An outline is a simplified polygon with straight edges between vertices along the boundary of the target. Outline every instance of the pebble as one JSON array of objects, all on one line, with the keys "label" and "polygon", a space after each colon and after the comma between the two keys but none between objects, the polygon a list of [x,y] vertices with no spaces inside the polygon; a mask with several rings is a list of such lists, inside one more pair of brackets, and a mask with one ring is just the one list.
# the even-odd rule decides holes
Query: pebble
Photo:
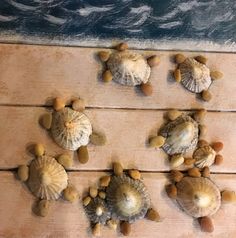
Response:
[{"label": "pebble", "polygon": [[196,146],[201,147],[206,146],[210,144],[205,140],[202,139],[198,141],[198,145]]},{"label": "pebble", "polygon": [[170,199],[175,199],[177,196],[177,189],[175,185],[171,184],[170,184],[166,186],[166,190],[168,197],[172,198]]},{"label": "pebble", "polygon": [[36,156],[40,156],[44,155],[45,151],[45,149],[43,145],[44,144],[37,143],[39,144],[35,144],[34,151],[34,152]]},{"label": "pebble", "polygon": [[194,164],[195,163],[195,159],[191,158],[185,158],[184,163],[185,165],[189,166]]},{"label": "pebble", "polygon": [[83,112],[85,109],[85,101],[82,99],[75,99],[72,103],[72,109],[76,111]]},{"label": "pebble", "polygon": [[107,224],[110,229],[115,230],[117,229],[117,225],[118,225],[116,220],[111,219],[107,221]]},{"label": "pebble", "polygon": [[203,90],[201,95],[203,100],[207,102],[211,100],[212,96],[211,93],[207,90]]},{"label": "pebble", "polygon": [[210,170],[208,166],[205,166],[202,171],[202,176],[208,178],[210,177]]},{"label": "pebble", "polygon": [[204,64],[206,64],[207,60],[207,58],[201,55],[197,56],[196,55],[195,60],[196,60],[201,63]]},{"label": "pebble", "polygon": [[129,170],[128,173],[130,177],[136,180],[140,180],[141,178],[141,174],[138,170],[132,169],[134,170]]},{"label": "pebble", "polygon": [[109,57],[110,57],[110,53],[106,51],[100,51],[99,53],[98,51],[98,56],[102,62],[104,62],[108,61]]},{"label": "pebble", "polygon": [[43,217],[47,216],[48,212],[49,212],[49,208],[50,202],[47,200],[41,200],[38,202],[37,209],[37,213],[39,214],[36,214]]},{"label": "pebble", "polygon": [[215,157],[215,159],[214,164],[217,165],[221,165],[223,162],[223,156],[219,154],[218,153]]},{"label": "pebble", "polygon": [[95,145],[99,146],[103,146],[105,145],[107,140],[106,141],[106,137],[105,134],[97,132],[93,132],[90,136],[90,142]]},{"label": "pebble", "polygon": [[210,71],[210,76],[212,80],[217,80],[223,78],[223,73],[219,71],[212,71],[211,73]]},{"label": "pebble", "polygon": [[177,82],[181,82],[182,76],[181,78],[181,73],[180,69],[178,69],[174,70],[174,71],[173,75],[174,73],[174,78],[176,81]]},{"label": "pebble", "polygon": [[81,146],[77,151],[78,159],[81,164],[84,164],[88,162],[89,158],[88,149],[87,151],[87,146]]},{"label": "pebble", "polygon": [[203,122],[204,119],[206,115],[207,111],[205,109],[201,109],[197,111],[194,113],[194,119],[198,122],[200,123]]},{"label": "pebble", "polygon": [[159,148],[165,144],[165,142],[166,138],[162,136],[153,136],[155,137],[151,137],[149,140],[149,146],[152,147]]},{"label": "pebble", "polygon": [[64,199],[70,202],[76,202],[74,201],[78,200],[79,197],[78,192],[74,186],[68,186],[67,188],[63,190],[63,193]]},{"label": "pebble", "polygon": [[101,235],[101,224],[97,223],[96,223],[92,229],[92,235],[96,237],[100,237]]},{"label": "pebble", "polygon": [[59,162],[63,167],[68,168],[72,167],[73,161],[72,157],[67,154],[63,154],[57,157],[58,164]]},{"label": "pebble", "polygon": [[128,44],[126,43],[121,43],[115,48],[119,51],[123,51],[128,49]]},{"label": "pebble", "polygon": [[58,111],[64,108],[65,107],[65,103],[64,99],[58,97],[56,98],[55,99],[53,103],[54,110]]},{"label": "pebble", "polygon": [[207,217],[202,217],[198,218],[199,223],[201,227],[201,230],[204,232],[208,232],[210,233],[214,231],[214,228],[211,218]]},{"label": "pebble", "polygon": [[181,181],[184,176],[185,175],[181,172],[177,170],[171,170],[170,175],[172,181],[177,182]]},{"label": "pebble", "polygon": [[144,83],[146,84],[142,83],[140,87],[141,87],[141,90],[145,96],[151,96],[153,92],[153,88],[150,82]]},{"label": "pebble", "polygon": [[111,178],[111,176],[104,176],[100,178],[100,186],[105,187],[107,187],[109,185]]},{"label": "pebble", "polygon": [[90,196],[93,198],[97,197],[98,193],[98,189],[94,187],[90,187],[89,192]]},{"label": "pebble", "polygon": [[40,119],[41,124],[45,129],[49,130],[51,128],[52,120],[52,114],[50,113],[46,113],[41,117],[41,121]]},{"label": "pebble", "polygon": [[170,109],[167,113],[167,118],[172,121],[176,120],[181,114],[182,116],[182,112],[179,111],[175,109],[171,110]]},{"label": "pebble", "polygon": [[152,56],[147,59],[148,66],[149,65],[151,67],[152,67],[156,66],[160,64],[160,58],[155,55]]},{"label": "pebble", "polygon": [[84,198],[83,201],[83,205],[86,206],[92,201],[90,200],[92,200],[90,196],[88,196]]},{"label": "pebble", "polygon": [[123,173],[123,169],[122,165],[118,162],[114,162],[113,165],[114,174],[118,176],[122,175]]},{"label": "pebble", "polygon": [[176,168],[183,164],[184,162],[184,157],[182,155],[178,155],[178,154],[176,155],[172,155],[170,159],[170,165],[172,168]]},{"label": "pebble", "polygon": [[176,54],[175,57],[175,62],[178,64],[183,63],[185,61],[186,57],[182,54],[178,53],[180,54]]},{"label": "pebble", "polygon": [[224,190],[221,194],[221,198],[223,202],[231,203],[232,202],[236,202],[236,195],[234,191],[232,191]]},{"label": "pebble", "polygon": [[188,171],[188,175],[192,177],[201,177],[201,173],[200,173],[199,169],[194,167],[194,168],[189,169]]},{"label": "pebble", "polygon": [[121,232],[124,236],[128,236],[131,232],[131,224],[125,221],[122,221],[120,224],[120,230]]},{"label": "pebble", "polygon": [[29,174],[29,167],[26,165],[20,165],[18,168],[18,169],[17,173],[19,180],[24,182],[28,180]]},{"label": "pebble", "polygon": [[103,74],[102,77],[104,82],[110,82],[111,81],[113,77],[111,71],[110,70],[106,70]]},{"label": "pebble", "polygon": [[101,199],[105,199],[106,197],[106,193],[102,191],[101,190],[98,194],[98,195]]},{"label": "pebble", "polygon": [[147,211],[146,218],[149,220],[159,222],[160,220],[160,216],[158,212],[152,208],[151,208]]},{"label": "pebble", "polygon": [[203,138],[206,136],[207,131],[207,127],[204,125],[199,125],[200,137]]},{"label": "pebble", "polygon": [[214,150],[217,152],[221,151],[222,150],[224,146],[222,142],[214,142],[211,146],[213,149]]}]

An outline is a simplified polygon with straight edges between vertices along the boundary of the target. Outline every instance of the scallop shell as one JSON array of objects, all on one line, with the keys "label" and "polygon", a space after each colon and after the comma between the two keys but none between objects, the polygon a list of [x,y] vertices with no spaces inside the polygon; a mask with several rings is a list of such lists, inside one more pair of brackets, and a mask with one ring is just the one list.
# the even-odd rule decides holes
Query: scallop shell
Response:
[{"label": "scallop shell", "polygon": [[181,82],[185,88],[192,92],[199,93],[203,91],[203,90],[207,90],[211,84],[212,81],[210,75],[210,71],[207,67],[207,66],[199,62],[192,58],[187,58],[184,62],[179,65],[179,68],[181,72]]},{"label": "scallop shell", "polygon": [[110,57],[107,63],[107,67],[111,72],[113,76],[113,80],[123,85],[133,86],[142,84],[147,82],[150,76],[151,69],[146,60],[142,55],[128,51],[124,51],[122,52],[114,52]]},{"label": "scallop shell", "polygon": [[197,122],[187,115],[181,115],[183,116],[179,116],[175,121],[170,122],[165,126],[164,126],[160,132],[160,134],[166,138],[165,144],[162,147],[165,152],[170,155],[174,154],[178,154],[185,153],[190,150],[196,147],[198,141],[198,137],[199,131]]},{"label": "scallop shell", "polygon": [[92,127],[90,122],[86,115],[80,112],[72,110],[71,108],[65,108],[61,110],[53,113],[53,117],[52,121],[51,132],[53,138],[58,145],[65,149],[72,150],[76,150],[81,146],[87,145],[89,142],[89,136],[91,135],[92,131]]},{"label": "scallop shell", "polygon": [[67,187],[68,181],[68,177],[66,172],[62,165],[59,164],[53,157],[47,156],[43,156],[36,159],[35,159],[31,162],[29,172],[28,186],[32,193],[37,197],[41,199],[51,200],[55,200],[58,199],[61,194],[62,191]]},{"label": "scallop shell", "polygon": [[215,159],[216,152],[208,145],[199,148],[194,152],[193,157],[195,160],[195,166],[199,168],[202,168],[206,166],[210,166],[214,163]]},{"label": "scallop shell", "polygon": [[181,207],[185,212],[191,216],[196,218],[201,217],[208,216],[212,215],[217,212],[221,204],[221,196],[220,191],[218,188],[210,179],[201,177],[199,178],[188,177],[184,177],[177,185],[177,201]]},{"label": "scallop shell", "polygon": [[[110,213],[108,209],[107,208],[106,204],[104,200],[98,197],[94,198],[93,198],[88,205],[84,207],[87,215],[88,216],[90,221],[95,224],[96,223],[106,224],[107,220],[111,219],[110,218]],[[96,211],[99,206],[103,211],[101,215],[97,215],[96,212]]]},{"label": "scallop shell", "polygon": [[137,220],[142,218],[146,215],[147,211],[150,206],[150,198],[147,190],[144,184],[139,180],[135,180],[125,175],[120,176],[113,176],[106,191],[107,193],[107,200],[108,208],[111,212],[113,218],[118,220],[127,221],[131,223]]}]

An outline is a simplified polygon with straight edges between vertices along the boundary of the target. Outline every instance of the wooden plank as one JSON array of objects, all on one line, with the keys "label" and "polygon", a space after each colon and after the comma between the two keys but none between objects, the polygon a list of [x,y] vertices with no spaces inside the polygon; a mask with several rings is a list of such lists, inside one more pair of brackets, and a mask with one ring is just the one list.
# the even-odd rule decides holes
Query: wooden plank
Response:
[{"label": "wooden plank", "polygon": [[[222,53],[204,53],[205,56],[209,58],[209,65],[213,70],[218,69],[224,72],[224,79],[213,84],[211,88],[213,95],[212,101],[208,103],[204,103],[196,98],[196,95],[189,92],[172,80],[169,71],[175,67],[169,57],[175,53],[167,51],[155,52],[141,52],[150,55],[156,52],[161,58],[161,63],[159,67],[154,68],[151,77],[151,81],[154,87],[154,92],[152,97],[145,97],[140,94],[139,90],[129,87],[124,87],[113,82],[105,85],[99,78],[102,68],[95,55],[101,49],[91,48],[85,48],[50,46],[10,45],[4,44],[0,44],[0,69],[1,73],[0,82],[0,104],[37,105],[51,104],[49,99],[61,95],[69,99],[73,96],[82,96],[87,102],[88,106],[93,107],[126,108],[147,108],[152,109],[177,108],[185,109],[194,108],[205,107],[212,110],[236,110],[236,85],[234,81],[236,69],[236,54]],[[186,55],[195,55],[199,53],[185,52]]]},{"label": "wooden plank", "polygon": [[[58,238],[65,237],[69,238],[76,237],[91,237],[89,230],[89,223],[83,209],[80,201],[73,204],[70,204],[62,200],[52,203],[49,215],[44,218],[36,217],[32,212],[32,205],[35,199],[24,185],[19,182],[11,172],[0,172],[0,219],[1,223],[0,230],[0,237],[15,237],[19,238],[24,237],[30,238],[43,237]],[[162,219],[162,223],[156,223],[145,220],[141,220],[133,224],[130,238],[138,237],[147,238],[157,237],[160,235],[165,238],[206,238],[213,237],[220,238],[224,237],[231,238],[235,238],[236,229],[235,224],[236,215],[235,208],[235,204],[231,204],[223,205],[217,213],[212,216],[214,222],[215,230],[213,234],[207,234],[200,231],[198,223],[179,209],[166,195],[164,189],[164,185],[168,183],[165,174],[143,173],[144,182],[149,190],[153,207],[158,210]],[[81,172],[70,173],[70,180],[77,188],[81,195],[87,190],[88,186],[96,184],[99,177],[105,173]],[[215,175],[211,177],[218,185],[220,189],[227,189],[236,190],[236,175]],[[102,229],[102,237],[120,237],[120,234],[110,230],[107,228]]]},{"label": "wooden plank", "polygon": [[[94,170],[102,170],[109,168],[111,161],[119,159],[127,168],[137,167],[137,168],[148,171],[168,171],[169,169],[165,153],[161,150],[150,149],[146,144],[147,139],[150,135],[154,135],[163,122],[163,116],[166,111],[144,110],[99,109],[90,109],[85,112],[89,117],[95,130],[101,131],[105,133],[108,141],[106,145],[102,147],[89,145],[90,161],[85,165],[80,165],[76,159],[74,165],[71,169]],[[46,108],[34,107],[2,107],[0,109],[0,132],[2,140],[0,142],[0,149],[1,153],[0,168],[4,169],[15,168],[20,164],[25,163],[32,158],[26,152],[27,145],[37,141],[45,144],[47,153],[55,156],[63,151],[52,141],[47,132],[38,125],[38,119],[42,114],[46,112]],[[236,150],[234,144],[236,140],[236,132],[235,127],[236,113],[222,113],[208,112],[205,123],[208,128],[208,134],[207,138],[210,141],[222,140],[225,145],[222,155],[226,158],[222,166],[213,166],[211,171],[218,172],[236,172],[236,161],[234,157]]]}]

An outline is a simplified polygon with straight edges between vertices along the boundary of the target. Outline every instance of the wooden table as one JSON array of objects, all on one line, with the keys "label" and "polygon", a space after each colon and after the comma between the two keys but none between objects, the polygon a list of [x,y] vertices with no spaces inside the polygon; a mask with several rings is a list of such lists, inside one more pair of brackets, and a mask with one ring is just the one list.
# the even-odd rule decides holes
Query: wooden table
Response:
[{"label": "wooden table", "polygon": [[[153,206],[158,210],[162,218],[162,222],[158,223],[142,220],[135,223],[130,237],[197,238],[207,237],[236,238],[236,205],[223,205],[219,211],[213,216],[215,227],[214,233],[210,234],[202,233],[197,222],[180,210],[165,194],[164,187],[168,182],[168,173],[169,169],[166,156],[162,151],[148,148],[146,144],[148,137],[156,132],[163,122],[163,116],[167,109],[176,108],[184,111],[203,107],[209,110],[205,122],[208,128],[207,140],[211,141],[222,140],[225,146],[222,154],[225,159],[222,166],[213,166],[211,169],[213,173],[212,177],[217,183],[220,189],[231,189],[236,191],[236,161],[235,156],[236,124],[236,54],[224,53],[202,53],[209,58],[208,66],[213,69],[218,69],[224,72],[224,79],[214,83],[211,88],[213,95],[212,101],[208,103],[202,102],[171,79],[169,71],[175,68],[170,56],[175,52],[161,51],[155,53],[161,57],[161,64],[152,70],[151,81],[154,87],[153,97],[145,97],[137,90],[119,85],[113,82],[106,84],[100,80],[102,67],[96,56],[97,48],[91,48],[59,47],[1,44],[0,49],[0,148],[1,155],[0,164],[0,237],[79,237],[83,238],[90,237],[89,223],[81,205],[81,201],[71,204],[62,200],[53,203],[49,214],[46,218],[36,217],[32,212],[32,205],[36,200],[26,187],[15,178],[16,167],[33,159],[27,150],[32,143],[40,142],[46,145],[47,154],[56,155],[64,152],[52,140],[46,131],[39,126],[38,119],[44,112],[51,109],[52,98],[63,95],[69,102],[72,97],[81,97],[85,99],[88,107],[85,112],[89,117],[95,129],[103,132],[107,135],[108,143],[103,147],[89,145],[90,160],[85,166],[77,163],[75,155],[74,165],[70,168],[69,177],[71,182],[75,184],[81,195],[87,190],[88,186],[96,184],[100,176],[105,174],[111,167],[112,161],[120,160],[125,168],[139,168],[143,173],[144,182],[147,186],[151,196]],[[117,237],[122,235],[104,228],[102,232],[102,237]],[[185,52],[186,55],[196,55],[196,52]],[[141,52],[149,56],[154,52]]]}]

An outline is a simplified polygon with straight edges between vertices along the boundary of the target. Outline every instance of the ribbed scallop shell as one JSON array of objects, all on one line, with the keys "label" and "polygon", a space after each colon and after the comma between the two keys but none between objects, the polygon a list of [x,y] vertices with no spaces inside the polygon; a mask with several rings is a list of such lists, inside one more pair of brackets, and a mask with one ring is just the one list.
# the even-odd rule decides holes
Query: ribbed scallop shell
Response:
[{"label": "ribbed scallop shell", "polygon": [[178,154],[185,153],[190,150],[196,147],[198,140],[198,131],[199,131],[197,122],[187,115],[181,115],[175,120],[171,122],[170,122],[161,129],[160,134],[166,138],[165,144],[162,147],[165,152],[170,155],[174,154]]},{"label": "ribbed scallop shell", "polygon": [[210,166],[214,163],[215,159],[216,152],[209,146],[208,145],[199,148],[194,152],[193,157],[195,160],[195,166],[199,168],[202,168],[206,166]]},{"label": "ribbed scallop shell", "polygon": [[41,199],[51,200],[55,200],[58,199],[61,194],[62,191],[67,187],[68,181],[68,177],[66,172],[62,165],[59,164],[53,157],[47,156],[43,156],[36,159],[35,159],[31,162],[29,170],[29,174],[28,185],[32,193],[37,197]]},{"label": "ribbed scallop shell", "polygon": [[211,84],[212,81],[210,75],[210,71],[207,67],[207,66],[199,62],[192,58],[187,58],[184,62],[179,65],[179,68],[181,72],[181,82],[185,88],[186,88],[192,92],[199,93],[203,91],[203,90],[207,90]]},{"label": "ribbed scallop shell", "polygon": [[[89,136],[91,135],[92,131],[92,127],[90,122],[86,115],[82,113],[75,111],[70,108],[65,108],[61,110],[53,113],[53,117],[52,121],[51,132],[53,138],[58,145],[65,149],[72,150],[77,150],[80,146],[89,144]],[[72,127],[66,127],[66,123],[70,123]]]},{"label": "ribbed scallop shell", "polygon": [[150,198],[147,190],[144,184],[139,180],[135,180],[125,175],[120,176],[113,176],[106,191],[107,195],[107,200],[108,208],[111,212],[112,217],[119,220],[126,221],[131,223],[137,220],[142,218],[146,215],[147,211],[150,206]]},{"label": "ribbed scallop shell", "polygon": [[181,207],[186,213],[195,218],[212,215],[217,212],[221,204],[221,196],[220,192],[218,188],[210,179],[201,177],[199,178],[188,177],[184,177],[177,185],[177,201]]},{"label": "ribbed scallop shell", "polygon": [[[106,224],[107,220],[111,219],[110,218],[110,213],[108,209],[107,208],[106,204],[104,200],[98,197],[94,198],[93,198],[90,203],[86,206],[84,207],[87,215],[88,215],[90,221],[95,224],[96,223]],[[102,215],[100,216],[99,217],[96,213],[96,209],[99,205],[100,206],[104,209]]]},{"label": "ribbed scallop shell", "polygon": [[111,72],[113,76],[113,80],[120,84],[125,85],[131,86],[140,85],[141,83],[145,83],[149,80],[151,70],[149,65],[148,65],[146,60],[142,55],[135,53],[127,51],[124,51],[120,52],[114,52],[110,57],[107,63],[108,68]]}]

